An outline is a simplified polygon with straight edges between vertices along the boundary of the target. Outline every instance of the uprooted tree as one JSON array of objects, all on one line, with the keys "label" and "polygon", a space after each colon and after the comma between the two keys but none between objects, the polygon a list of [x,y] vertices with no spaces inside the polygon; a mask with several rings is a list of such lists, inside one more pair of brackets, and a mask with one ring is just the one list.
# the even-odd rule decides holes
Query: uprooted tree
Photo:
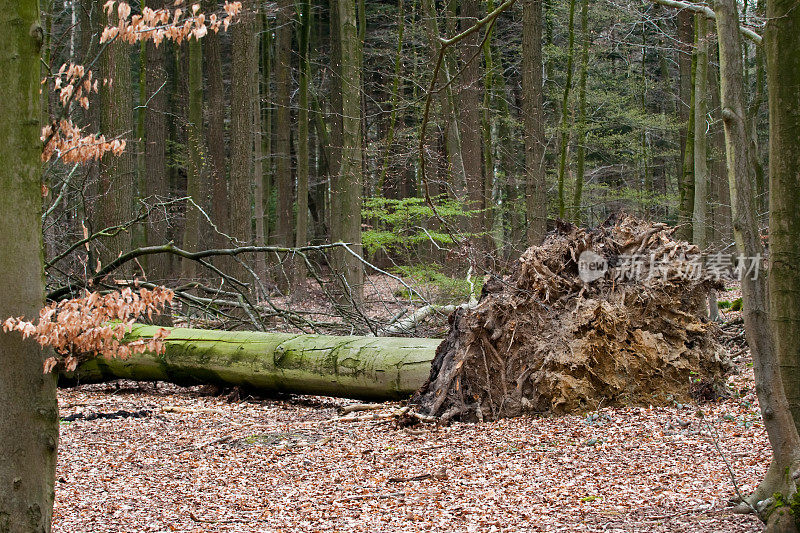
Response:
[{"label": "uprooted tree", "polygon": [[[425,414],[447,419],[486,420],[529,413],[560,413],[616,405],[681,401],[693,393],[711,395],[727,369],[723,350],[713,336],[714,325],[707,319],[706,294],[720,283],[709,273],[691,271],[700,257],[696,246],[670,238],[673,229],[661,224],[649,224],[629,216],[613,217],[597,229],[587,230],[565,225],[547,238],[543,245],[526,250],[509,276],[486,283],[481,301],[474,309],[460,309],[451,316],[451,331],[436,353],[429,380],[411,401]],[[585,282],[578,271],[582,252],[593,252],[608,269],[604,277]]]}]

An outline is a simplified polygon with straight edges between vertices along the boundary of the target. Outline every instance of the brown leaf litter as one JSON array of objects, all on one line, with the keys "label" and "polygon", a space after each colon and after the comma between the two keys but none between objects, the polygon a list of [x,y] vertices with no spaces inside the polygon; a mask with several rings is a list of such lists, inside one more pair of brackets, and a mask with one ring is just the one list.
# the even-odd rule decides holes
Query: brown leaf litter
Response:
[{"label": "brown leaf litter", "polygon": [[[670,407],[605,407],[590,413],[557,417],[527,416],[484,423],[400,429],[385,421],[332,422],[344,400],[305,397],[287,400],[250,400],[234,403],[170,385],[107,384],[86,386],[59,391],[62,416],[84,413],[84,417],[62,425],[56,488],[54,532],[215,532],[515,532],[753,532],[762,530],[756,517],[730,514],[725,505],[735,492],[724,462],[729,461],[742,491],[752,490],[763,475],[771,455],[756,403],[751,371],[743,364],[744,372],[728,381],[736,397],[703,406],[704,418],[697,418],[697,405],[673,403]],[[148,417],[98,418],[89,414],[149,410]],[[398,404],[386,404],[386,411],[395,410]],[[725,458],[714,448],[717,440]]]}]

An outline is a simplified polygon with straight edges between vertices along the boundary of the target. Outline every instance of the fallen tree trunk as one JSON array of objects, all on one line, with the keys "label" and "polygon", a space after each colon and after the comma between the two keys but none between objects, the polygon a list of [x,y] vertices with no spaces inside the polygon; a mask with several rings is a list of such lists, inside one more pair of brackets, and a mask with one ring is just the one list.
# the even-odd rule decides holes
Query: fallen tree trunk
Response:
[{"label": "fallen tree trunk", "polygon": [[[165,340],[166,351],[162,356],[150,353],[133,355],[125,359],[94,358],[83,363],[73,372],[63,372],[59,378],[62,384],[95,383],[118,379],[128,379],[140,381],[166,381],[181,385],[214,384],[249,387],[259,391],[325,395],[372,400],[406,399],[428,379],[435,350],[441,341],[437,339],[348,337],[252,332],[233,332],[179,328],[165,328],[171,332]],[[149,338],[160,328],[142,325],[135,327],[126,340]]]}]

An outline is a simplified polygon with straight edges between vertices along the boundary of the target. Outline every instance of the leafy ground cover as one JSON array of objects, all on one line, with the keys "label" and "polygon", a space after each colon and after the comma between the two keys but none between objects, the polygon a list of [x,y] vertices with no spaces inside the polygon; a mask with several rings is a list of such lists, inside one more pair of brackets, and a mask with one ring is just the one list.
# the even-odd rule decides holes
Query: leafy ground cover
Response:
[{"label": "leafy ground cover", "polygon": [[[388,420],[336,421],[337,410],[351,401],[314,397],[257,399],[205,394],[204,389],[122,382],[63,390],[59,393],[62,421],[54,525],[54,531],[182,531],[186,532],[321,531],[758,531],[762,527],[754,517],[731,514],[725,506],[735,492],[727,464],[743,493],[753,488],[766,469],[770,455],[755,397],[752,374],[746,357],[737,358],[741,372],[728,380],[734,396],[718,403],[646,408],[604,408],[581,415],[515,418],[486,423],[400,428]],[[387,404],[384,413],[397,406]]]}]

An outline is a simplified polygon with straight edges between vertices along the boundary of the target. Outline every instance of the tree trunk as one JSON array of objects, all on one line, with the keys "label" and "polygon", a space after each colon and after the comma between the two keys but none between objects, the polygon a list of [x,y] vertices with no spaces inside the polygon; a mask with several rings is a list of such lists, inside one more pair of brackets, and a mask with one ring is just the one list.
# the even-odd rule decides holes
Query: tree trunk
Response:
[{"label": "tree trunk", "polygon": [[[1,0],[0,5],[0,25],[4,32],[0,45],[0,68],[4,74],[0,79],[0,157],[3,163],[0,172],[0,239],[3,252],[0,256],[0,320],[13,316],[36,317],[43,303],[43,285],[41,209],[40,76],[40,46],[37,1]],[[53,506],[55,472],[58,437],[58,413],[54,376],[43,374],[43,352],[33,339],[23,340],[17,332],[5,333],[0,331],[0,357],[4,364],[0,379],[0,397],[3,403],[0,413],[0,523],[0,530],[12,532],[49,532]]]},{"label": "tree trunk", "polygon": [[523,112],[525,155],[527,232],[529,245],[540,245],[546,233],[547,213],[547,197],[546,178],[544,168],[544,153],[545,149],[542,74],[542,0],[523,0],[522,84],[523,98],[522,106]]},{"label": "tree trunk", "polygon": [[568,46],[566,70],[566,80],[564,86],[561,103],[561,117],[560,130],[561,134],[559,168],[558,173],[558,216],[562,219],[566,218],[565,182],[566,178],[566,162],[569,143],[569,97],[572,85],[573,73],[574,43],[574,28],[575,0],[569,0]]},{"label": "tree trunk", "polygon": [[727,169],[725,161],[725,141],[723,121],[721,114],[721,74],[718,69],[719,59],[715,57],[710,57],[711,70],[708,78],[712,112],[710,117],[712,124],[710,134],[711,138],[709,179],[710,195],[709,203],[711,207],[709,219],[709,246],[715,250],[722,250],[730,243],[733,236],[731,208],[731,200],[729,191]]},{"label": "tree trunk", "polygon": [[770,315],[782,377],[795,425],[800,428],[800,337],[797,333],[800,325],[800,215],[797,208],[800,203],[800,90],[800,12],[795,1],[783,0],[767,1],[767,27],[765,35],[769,104],[769,182],[770,220],[769,229],[770,259],[769,263]]},{"label": "tree trunk", "polygon": [[[266,237],[265,224],[269,212],[268,203],[264,202],[265,195],[264,184],[264,139],[262,105],[261,44],[267,45],[268,41],[262,37],[263,25],[262,16],[258,15],[254,22],[259,31],[253,31],[253,54],[251,58],[253,79],[251,83],[252,97],[251,121],[252,125],[254,153],[253,170],[253,188],[254,196],[253,200],[254,234],[253,244],[266,245]],[[254,263],[254,270],[259,279],[266,280],[267,276],[266,254],[257,254]]]},{"label": "tree trunk", "polygon": [[[109,139],[119,137],[128,138],[134,127],[132,111],[130,54],[130,45],[118,39],[109,45],[101,59],[100,78],[109,83],[101,83],[100,92],[101,133]],[[119,156],[107,152],[101,161],[98,196],[95,206],[95,231],[125,223],[132,219],[133,201],[135,190],[135,165],[132,151],[129,147]],[[121,253],[130,250],[132,242],[130,228],[102,241],[99,256],[103,264],[111,261]],[[116,26],[116,14],[111,22],[104,14],[103,20]]]},{"label": "tree trunk", "polygon": [[588,67],[590,36],[588,25],[588,0],[582,0],[581,10],[582,34],[581,67],[579,81],[579,90],[578,117],[576,135],[577,144],[575,185],[572,206],[572,219],[575,224],[580,225],[582,218],[581,206],[585,167],[586,139],[586,88]]},{"label": "tree trunk", "polygon": [[[277,198],[275,238],[275,245],[290,246],[294,244],[292,237],[292,219],[293,182],[291,167],[291,148],[290,144],[291,126],[291,111],[290,107],[292,40],[293,19],[292,14],[294,7],[290,0],[280,0],[278,3],[276,35],[276,56],[274,65],[276,81],[276,141],[273,156],[276,162],[276,176]],[[278,286],[284,291],[288,290],[290,277],[285,276],[289,273],[290,265],[286,265],[278,275]]]},{"label": "tree trunk", "polygon": [[[188,133],[187,196],[191,198],[193,202],[202,208],[206,205],[206,198],[200,193],[203,189],[202,182],[205,178],[203,171],[204,166],[203,141],[203,84],[202,61],[202,43],[197,39],[190,39],[188,44],[189,52],[189,100]],[[200,212],[191,202],[187,202],[186,207],[183,248],[190,251],[196,251],[200,245]],[[182,276],[188,280],[194,279],[196,272],[196,261],[182,260]]]},{"label": "tree trunk", "polygon": [[[263,104],[260,104],[262,125],[262,154],[264,158],[264,163],[262,167],[263,174],[255,177],[261,181],[261,189],[262,195],[255,201],[260,201],[262,205],[263,222],[261,226],[261,233],[257,235],[257,239],[266,245],[270,243],[270,205],[272,192],[273,162],[272,154],[273,150],[272,128],[273,108],[271,83],[272,67],[272,49],[273,41],[269,18],[266,14],[262,14],[262,21],[261,54],[262,70],[261,79]],[[265,257],[265,266],[268,261]]]},{"label": "tree trunk", "polygon": [[[748,343],[753,356],[757,395],[773,453],[773,460],[762,484],[749,498],[751,506],[779,491],[788,502],[796,489],[793,475],[800,459],[800,442],[785,391],[798,389],[797,377],[784,374],[782,379],[780,366],[786,349],[796,350],[796,346],[787,346],[787,340],[796,338],[796,327],[781,331],[781,322],[775,318],[799,313],[797,308],[781,307],[781,304],[796,305],[800,302],[780,300],[781,266],[775,262],[781,260],[784,242],[771,240],[769,296],[765,277],[742,276],[743,314]],[[752,176],[753,166],[749,160],[749,139],[744,100],[743,68],[737,6],[735,0],[717,0],[715,4],[720,55],[722,117],[725,130],[727,164],[732,205],[733,225],[739,253],[747,257],[760,257],[763,253],[757,218],[757,202],[753,195]],[[791,149],[797,166],[797,135],[800,131],[800,115],[794,106],[800,105],[794,88],[783,86],[781,76],[772,76],[770,87],[770,117],[772,149],[780,147],[781,151],[771,153],[771,160],[776,162]],[[771,27],[766,40],[771,73],[786,73],[785,69],[771,70],[781,66],[781,51],[786,51],[790,61],[795,61],[800,47],[793,52],[786,49],[786,38],[795,39],[800,28],[800,17],[795,16],[795,27]],[[763,518],[770,522],[770,529],[777,531],[796,531],[791,514],[772,505]],[[790,221],[799,219],[793,206],[789,211],[777,209],[772,213],[771,228],[784,229]],[[776,114],[786,117],[793,113],[795,118],[794,129],[787,131],[775,128],[775,120],[780,124],[781,120]],[[798,165],[789,176],[790,189],[781,191],[787,198],[798,191]],[[777,185],[784,167],[773,166],[771,174]],[[774,99],[783,87],[794,100]],[[785,11],[773,12],[773,21],[782,20]],[[794,279],[791,293],[796,294],[799,280]],[[795,254],[792,258],[791,270],[796,270]],[[796,80],[800,79],[800,70],[795,66]],[[797,235],[788,241],[793,245]],[[782,136],[786,132],[791,135],[788,139]],[[780,515],[790,519],[786,523]],[[781,35],[781,30],[792,32]],[[783,145],[787,141],[795,145]]]},{"label": "tree trunk", "polygon": [[[387,337],[344,337],[279,333],[235,332],[173,328],[165,341],[166,353],[160,356],[150,353],[132,356],[124,360],[97,358],[83,363],[76,372],[65,374],[67,382],[91,383],[121,378],[148,381],[167,381],[184,385],[211,383],[251,387],[261,391],[303,394],[316,394],[377,400],[405,399],[417,390],[429,376],[433,357],[440,340]],[[153,326],[136,326],[128,338],[150,338],[158,329]]]},{"label": "tree trunk", "polygon": [[[454,97],[450,80],[451,69],[449,65],[449,59],[446,58],[439,72],[437,87],[445,87],[439,94],[439,104],[443,126],[443,137],[449,170],[451,191],[453,196],[458,198],[462,196],[466,186],[466,179],[460,131],[457,122]],[[430,44],[429,55],[432,64],[438,61],[439,51],[439,28],[437,11],[433,0],[422,0],[423,16],[425,23],[426,35]]]},{"label": "tree trunk", "polygon": [[[487,230],[483,209],[487,207],[484,203],[485,192],[482,161],[481,120],[482,89],[481,76],[480,48],[481,36],[479,32],[474,32],[460,43],[462,69],[461,73],[458,109],[462,156],[466,182],[466,198],[468,202],[467,209],[478,211],[470,217],[469,233],[479,234]],[[474,25],[481,18],[481,4],[479,0],[461,0],[460,21],[460,31],[464,31]],[[483,238],[476,237],[476,242],[483,242]]]},{"label": "tree trunk", "polygon": [[[207,118],[208,126],[206,136],[211,177],[211,204],[209,214],[219,231],[215,232],[211,240],[214,247],[224,247],[229,244],[221,233],[228,233],[228,183],[226,173],[226,162],[224,129],[225,113],[225,98],[223,84],[219,35],[212,31],[203,39],[204,47],[204,65],[207,72],[208,94]],[[208,0],[204,5],[206,10],[210,11],[215,7],[216,1]]]},{"label": "tree trunk", "polygon": [[401,88],[401,68],[403,64],[403,50],[405,26],[405,14],[402,0],[398,0],[397,9],[398,13],[397,24],[397,44],[389,105],[390,111],[390,118],[386,138],[385,150],[379,183],[377,188],[378,194],[388,197],[403,198],[399,185],[391,188],[387,182],[387,178],[393,146],[398,112],[398,104]]},{"label": "tree trunk", "polygon": [[[138,111],[144,115],[144,180],[144,196],[150,197],[150,202],[167,199],[169,192],[166,158],[166,124],[168,93],[164,48],[165,44],[156,47],[152,42],[148,41],[142,44],[145,50],[145,100],[139,104],[146,107]],[[155,213],[148,221],[146,229],[146,245],[151,246],[163,244],[169,241],[166,231],[169,222]],[[170,277],[170,258],[164,255],[157,255],[147,258],[148,279],[156,283],[161,283]],[[164,0],[148,0],[148,7],[155,9],[164,8]]]},{"label": "tree trunk", "polygon": [[[253,182],[252,162],[253,154],[251,85],[253,81],[252,70],[253,14],[246,11],[253,8],[252,2],[247,2],[240,20],[232,26],[233,42],[231,124],[230,128],[231,144],[230,177],[230,205],[229,214],[231,235],[244,245],[252,243],[252,198],[251,189]],[[233,262],[230,272],[241,281],[247,281],[248,275],[243,266]],[[242,257],[242,261],[249,262],[250,258]]]},{"label": "tree trunk", "polygon": [[[309,42],[311,35],[312,18],[310,0],[302,0],[300,11],[300,21],[298,37],[300,53],[299,94],[298,125],[298,161],[296,229],[295,246],[300,247],[308,245],[308,226],[309,160],[309,80],[311,76]],[[293,269],[292,293],[299,300],[307,294],[306,286],[307,267],[303,258],[297,255]]]},{"label": "tree trunk", "polygon": [[680,226],[676,235],[681,239],[687,241],[692,241],[692,215],[694,203],[694,112],[695,100],[694,81],[696,70],[696,51],[692,44],[694,40],[693,17],[689,11],[683,10],[678,13],[679,32],[681,47],[679,64],[680,72],[680,87],[681,103],[679,116],[684,123],[684,129],[681,135],[682,147],[681,170],[678,178],[679,194],[678,222]]},{"label": "tree trunk", "polygon": [[[339,175],[332,193],[339,198],[338,203],[339,212],[333,212],[330,217],[339,219],[337,225],[338,233],[331,235],[331,241],[342,241],[351,244],[351,249],[357,254],[362,254],[361,237],[361,204],[363,177],[362,162],[361,115],[361,83],[362,51],[356,24],[356,12],[354,0],[336,0],[341,57],[342,113],[341,158]],[[364,268],[360,261],[344,250],[336,250],[336,272],[344,281],[347,298],[357,302],[361,302],[363,294]]]},{"label": "tree trunk", "polygon": [[707,80],[708,58],[708,33],[706,16],[702,14],[695,15],[697,58],[695,81],[694,124],[694,148],[694,202],[692,222],[692,240],[703,252],[708,244],[707,234],[708,230],[707,219],[708,191],[707,148],[706,136],[707,124],[707,105],[708,87]]}]

